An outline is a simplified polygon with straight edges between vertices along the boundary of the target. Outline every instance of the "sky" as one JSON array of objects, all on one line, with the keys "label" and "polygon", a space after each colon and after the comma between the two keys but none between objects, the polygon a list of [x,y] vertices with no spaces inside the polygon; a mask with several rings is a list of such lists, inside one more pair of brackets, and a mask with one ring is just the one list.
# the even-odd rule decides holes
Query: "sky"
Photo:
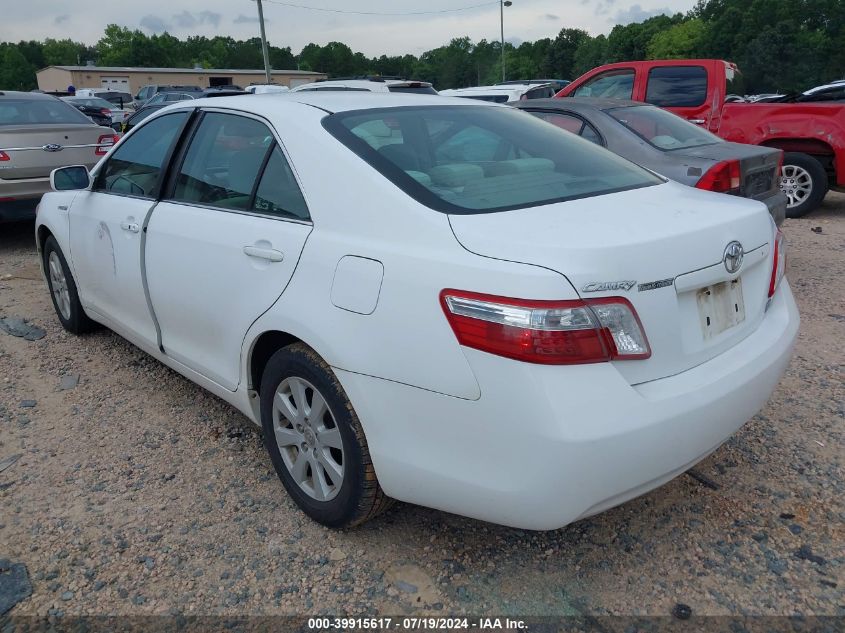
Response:
[{"label": "sky", "polygon": [[[340,41],[369,56],[411,53],[416,55],[446,43],[454,37],[468,36],[475,40],[499,40],[499,4],[497,0],[305,0],[264,0],[268,39],[276,46],[289,46],[296,55],[309,41],[323,45],[331,41]],[[28,0],[3,0],[3,18],[0,22],[0,41],[11,41],[67,37],[90,44],[96,43],[107,24],[114,23],[151,34],[167,31],[180,38],[192,35],[227,35],[239,40],[259,35],[255,0]],[[563,28],[582,28],[594,35],[609,32],[614,25],[638,21],[662,13],[687,12],[695,4],[693,0],[514,0],[512,6],[505,9],[505,38],[513,44],[554,36]],[[337,10],[388,13],[444,10],[484,4],[470,10],[429,15],[353,15],[296,8],[290,4]]]}]

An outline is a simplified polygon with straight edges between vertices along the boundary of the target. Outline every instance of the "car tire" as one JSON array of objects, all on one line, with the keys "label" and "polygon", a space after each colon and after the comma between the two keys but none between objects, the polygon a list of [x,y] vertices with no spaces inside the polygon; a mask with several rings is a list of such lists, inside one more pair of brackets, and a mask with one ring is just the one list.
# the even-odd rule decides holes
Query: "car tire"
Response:
[{"label": "car tire", "polygon": [[[345,392],[328,365],[308,345],[297,343],[281,349],[270,358],[265,368],[260,385],[260,408],[264,442],[278,476],[294,502],[312,519],[330,528],[348,528],[361,524],[386,510],[393,502],[382,490],[377,479],[362,426]],[[325,411],[319,404],[321,399],[325,404]]]},{"label": "car tire", "polygon": [[811,212],[820,205],[828,190],[828,181],[827,174],[822,164],[811,155],[795,152],[787,152],[784,156],[783,166],[781,171],[780,188],[787,197],[789,202],[786,210],[786,218],[799,218]]},{"label": "car tire", "polygon": [[77,335],[92,331],[98,325],[86,315],[80,302],[76,285],[64,255],[55,238],[51,235],[45,241],[43,251],[43,264],[48,286],[55,311],[63,327],[70,332]]}]

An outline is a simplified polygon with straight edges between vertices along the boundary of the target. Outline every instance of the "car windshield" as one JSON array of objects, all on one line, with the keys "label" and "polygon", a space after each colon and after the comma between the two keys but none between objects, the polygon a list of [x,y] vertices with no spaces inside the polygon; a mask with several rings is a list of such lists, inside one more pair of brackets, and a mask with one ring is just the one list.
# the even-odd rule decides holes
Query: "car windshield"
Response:
[{"label": "car windshield", "polygon": [[665,110],[651,106],[634,106],[609,109],[604,111],[609,115],[659,150],[668,151],[704,146],[724,142],[720,138],[701,128]]},{"label": "car windshield", "polygon": [[407,194],[431,208],[445,213],[474,214],[537,206],[659,184],[664,181],[651,173],[590,142],[556,128],[524,112],[497,106],[461,105],[456,106],[402,107],[338,113],[324,118],[324,125],[328,131]]},{"label": "car windshield", "polygon": [[59,124],[92,124],[90,120],[75,108],[57,99],[1,99],[0,104],[0,125]]}]

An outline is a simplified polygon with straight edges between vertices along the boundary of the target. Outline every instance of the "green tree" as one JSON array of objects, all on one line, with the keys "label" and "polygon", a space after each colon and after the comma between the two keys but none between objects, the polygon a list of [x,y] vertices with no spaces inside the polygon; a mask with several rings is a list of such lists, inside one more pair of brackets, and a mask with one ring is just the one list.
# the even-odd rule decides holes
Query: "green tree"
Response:
[{"label": "green tree", "polygon": [[87,48],[84,44],[67,39],[58,40],[47,38],[43,44],[43,58],[44,66],[57,65],[73,65],[84,64],[87,59]]},{"label": "green tree", "polygon": [[35,74],[35,67],[29,63],[27,59],[21,51],[15,45],[7,45],[0,58],[0,89],[29,91],[36,87]]},{"label": "green tree", "polygon": [[573,70],[575,63],[575,56],[578,48],[586,43],[591,38],[586,31],[579,29],[567,28],[561,30],[557,37],[551,42],[547,51],[541,71],[544,76],[550,78],[568,78],[573,76]]},{"label": "green tree", "polygon": [[705,23],[699,17],[676,24],[667,30],[656,33],[652,38],[647,47],[647,59],[653,59],[695,58],[701,56],[703,41],[707,31]]},{"label": "green tree", "polygon": [[595,67],[608,63],[608,48],[607,39],[603,34],[585,41],[578,48],[575,53],[572,72],[572,76],[564,78],[570,79],[574,79]]}]

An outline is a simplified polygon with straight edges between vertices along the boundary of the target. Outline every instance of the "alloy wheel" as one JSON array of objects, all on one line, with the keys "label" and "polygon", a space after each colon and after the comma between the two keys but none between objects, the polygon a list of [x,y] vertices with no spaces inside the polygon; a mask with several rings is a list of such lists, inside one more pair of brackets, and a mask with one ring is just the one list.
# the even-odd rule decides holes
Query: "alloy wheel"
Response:
[{"label": "alloy wheel", "polygon": [[68,285],[60,259],[56,251],[51,251],[48,258],[48,262],[50,286],[57,307],[62,317],[66,320],[71,319],[71,306],[70,295]]},{"label": "alloy wheel", "polygon": [[801,204],[812,194],[813,184],[812,178],[808,171],[797,165],[784,165],[781,170],[780,189],[788,198],[788,208],[793,208]]},{"label": "alloy wheel", "polygon": [[310,382],[298,377],[288,377],[281,382],[276,391],[273,403],[273,428],[277,445],[285,466],[298,486],[313,499],[324,502],[333,499],[340,491],[344,476],[344,453],[341,435],[335,419],[322,394]]}]

